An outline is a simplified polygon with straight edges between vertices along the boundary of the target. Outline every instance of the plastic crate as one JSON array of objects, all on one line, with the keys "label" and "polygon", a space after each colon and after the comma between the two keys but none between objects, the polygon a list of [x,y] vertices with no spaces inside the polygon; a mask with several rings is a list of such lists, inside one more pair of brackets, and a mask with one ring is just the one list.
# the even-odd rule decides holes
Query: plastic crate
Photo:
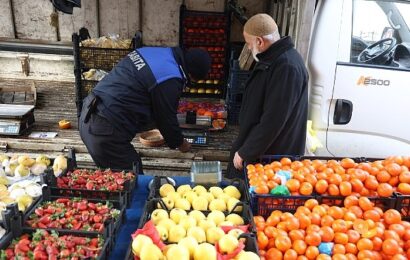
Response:
[{"label": "plastic crate", "polygon": [[181,47],[185,49],[194,48],[201,48],[207,50],[212,60],[211,69],[204,81],[205,83],[193,84],[192,88],[216,89],[220,91],[216,93],[192,93],[184,92],[182,96],[189,97],[198,97],[223,98],[225,94],[226,84],[228,73],[228,58],[230,49],[228,44],[230,36],[230,16],[229,12],[214,12],[187,10],[186,6],[183,3],[180,8],[180,18],[179,41]]},{"label": "plastic crate", "polygon": [[82,67],[88,69],[100,69],[104,70],[108,72],[112,70],[118,62],[126,56],[126,55],[132,51],[132,48],[128,49],[101,48],[93,47],[80,47],[80,58]]},{"label": "plastic crate", "polygon": [[[23,227],[19,226],[13,233],[10,233],[3,237],[0,244],[0,249],[4,250],[8,248],[8,247],[14,240],[19,238],[19,237],[24,234],[28,234],[31,236],[35,231],[36,233],[36,229],[30,229]],[[96,259],[100,260],[104,260],[109,258],[108,257],[112,248],[112,243],[110,239],[105,239],[104,244],[101,249],[100,253]],[[79,234],[78,232],[67,230],[60,230],[62,231],[58,231],[58,235],[70,235],[78,237],[94,238],[98,237],[98,234],[94,234],[88,233]]]},{"label": "plastic crate", "polygon": [[89,94],[91,93],[91,92],[95,87],[98,83],[99,81],[90,80],[86,80],[82,79],[81,82],[80,86],[77,86],[81,91],[83,95],[83,97],[85,97]]},{"label": "plastic crate", "polygon": [[398,211],[399,211],[402,217],[402,220],[409,221],[410,221],[410,195],[406,195],[396,192],[395,195],[396,199],[396,203],[394,208]]},{"label": "plastic crate", "polygon": [[[368,197],[368,199],[372,202],[373,202],[376,207],[380,207],[383,211],[385,211],[392,208],[395,208],[396,202],[396,198],[394,197],[386,197],[388,198],[382,197]],[[344,205],[344,199],[347,197],[341,196],[320,195],[315,198],[318,200],[319,204],[326,204],[330,206],[336,206],[343,207]]]},{"label": "plastic crate", "polygon": [[[139,162],[136,162],[134,165],[132,170],[112,170],[118,172],[125,171],[129,171],[133,173],[135,177],[131,180],[124,181],[124,190],[120,191],[91,190],[84,189],[64,188],[59,188],[57,185],[57,178],[52,170],[47,171],[46,173],[40,176],[41,181],[49,187],[49,191],[51,196],[79,197],[94,199],[96,198],[104,200],[110,200],[119,202],[121,206],[129,207],[132,197],[132,195],[137,185],[138,181],[138,174],[136,174],[141,172]],[[68,157],[68,166],[67,170],[62,173],[58,178],[66,176],[69,171],[74,171],[77,167],[76,158],[74,150],[69,150]]]},{"label": "plastic crate", "polygon": [[[104,224],[104,229],[102,233],[96,231],[70,230],[75,234],[79,235],[90,234],[98,234],[102,235],[105,239],[110,239],[115,236],[118,232],[124,220],[125,207],[121,205],[118,201],[112,201],[96,199],[87,199],[87,201],[95,203],[105,203],[109,202],[113,204],[113,209],[117,209],[120,212],[118,217],[116,220],[112,219],[108,219]],[[43,187],[43,196],[33,207],[30,211],[21,218],[21,225],[25,227],[26,229],[30,229],[34,230],[38,228],[34,228],[27,226],[26,222],[30,219],[30,215],[35,214],[36,209],[42,206],[43,202],[54,201],[63,197],[59,196],[51,196],[49,187]],[[49,231],[54,230],[59,232],[67,230],[68,229],[54,228],[44,228]]]},{"label": "plastic crate", "polygon": [[230,91],[233,93],[242,93],[244,92],[246,83],[250,76],[251,72],[252,71],[242,70],[240,69],[238,60],[232,60],[230,69],[229,78],[228,91]]},{"label": "plastic crate", "polygon": [[[235,213],[239,215],[243,218],[245,225],[249,225],[248,231],[256,234],[256,226],[253,219],[253,215],[250,207],[247,203],[240,202],[235,206],[231,212],[226,211],[222,213],[226,216],[232,213]],[[160,208],[165,209],[168,213],[170,212],[159,198],[155,198],[147,201],[144,207],[143,213],[140,220],[138,227],[141,228],[151,219],[151,214],[155,209]],[[212,211],[206,210],[208,211],[201,211],[206,216]],[[242,207],[242,211],[236,211],[238,207]],[[185,211],[189,214],[192,210],[190,211]]]},{"label": "plastic crate", "polygon": [[241,106],[237,104],[232,104],[228,103],[227,105],[228,117],[228,123],[232,125],[236,125],[239,124],[239,118],[240,110]]},{"label": "plastic crate", "polygon": [[[230,185],[236,186],[241,194],[241,196],[240,201],[248,204],[250,203],[250,199],[248,189],[244,181],[240,179],[235,179],[231,180],[222,180],[218,185],[208,184],[200,184],[203,186],[208,189],[209,188],[213,186],[217,186],[223,188],[224,188]],[[155,176],[153,180],[152,185],[150,188],[149,199],[156,198],[161,198],[159,191],[160,188],[163,184],[168,183],[172,185],[173,185],[167,178],[168,177],[160,176]],[[192,187],[196,186],[196,184],[191,183],[190,186]],[[175,186],[175,190],[180,186]]]}]

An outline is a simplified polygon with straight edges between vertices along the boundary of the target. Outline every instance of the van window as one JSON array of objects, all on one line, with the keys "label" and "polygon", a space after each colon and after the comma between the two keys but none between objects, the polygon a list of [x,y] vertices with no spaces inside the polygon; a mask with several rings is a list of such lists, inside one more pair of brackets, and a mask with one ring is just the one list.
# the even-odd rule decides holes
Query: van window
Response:
[{"label": "van window", "polygon": [[352,34],[350,52],[350,62],[370,65],[394,67],[405,69],[410,69],[410,32],[409,28],[410,20],[410,3],[405,3],[401,1],[371,0],[353,0]]},{"label": "van window", "polygon": [[353,3],[353,25],[352,32],[351,57],[351,62],[357,63],[359,54],[367,47],[383,38],[383,37],[390,36],[387,28],[391,27],[390,26],[387,17],[383,11],[377,3],[379,1],[371,1],[355,0]]}]

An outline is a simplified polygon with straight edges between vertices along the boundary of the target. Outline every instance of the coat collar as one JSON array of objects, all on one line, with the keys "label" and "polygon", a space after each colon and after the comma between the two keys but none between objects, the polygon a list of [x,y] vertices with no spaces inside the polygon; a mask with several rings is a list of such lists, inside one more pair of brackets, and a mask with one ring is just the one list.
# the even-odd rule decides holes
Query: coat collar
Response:
[{"label": "coat collar", "polygon": [[261,53],[257,54],[258,59],[259,57],[259,61],[256,65],[256,68],[262,66],[262,68],[266,68],[273,64],[278,57],[283,53],[289,49],[293,48],[295,46],[294,45],[290,36],[285,36],[271,45],[267,50]]}]

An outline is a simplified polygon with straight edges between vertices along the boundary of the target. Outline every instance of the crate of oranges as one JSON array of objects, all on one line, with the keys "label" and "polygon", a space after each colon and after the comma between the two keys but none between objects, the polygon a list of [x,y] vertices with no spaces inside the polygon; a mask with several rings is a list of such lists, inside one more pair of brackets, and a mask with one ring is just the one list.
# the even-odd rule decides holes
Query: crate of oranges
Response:
[{"label": "crate of oranges", "polygon": [[[351,195],[368,197],[376,206],[384,210],[397,207],[397,192],[410,195],[410,177],[407,157],[394,156],[383,159],[349,158],[315,157],[278,157],[270,156],[261,158],[261,163],[246,165],[246,172],[251,192],[251,200],[255,213],[265,215],[271,210],[293,211],[311,196],[317,199],[321,203],[331,205],[342,205],[344,198]],[[276,197],[272,195],[272,190],[281,185],[288,189],[290,196]],[[281,172],[286,172],[290,175],[285,181],[277,176]],[[408,212],[410,212],[410,196],[403,200],[404,204],[408,206]]]}]

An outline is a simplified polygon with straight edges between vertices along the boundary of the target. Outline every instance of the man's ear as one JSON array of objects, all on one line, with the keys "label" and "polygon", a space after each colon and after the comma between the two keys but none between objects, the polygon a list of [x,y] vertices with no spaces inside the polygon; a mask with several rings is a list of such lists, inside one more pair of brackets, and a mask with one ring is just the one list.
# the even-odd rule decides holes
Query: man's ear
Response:
[{"label": "man's ear", "polygon": [[256,39],[256,43],[259,48],[263,48],[264,46],[264,42],[262,37],[258,37],[257,35]]}]

